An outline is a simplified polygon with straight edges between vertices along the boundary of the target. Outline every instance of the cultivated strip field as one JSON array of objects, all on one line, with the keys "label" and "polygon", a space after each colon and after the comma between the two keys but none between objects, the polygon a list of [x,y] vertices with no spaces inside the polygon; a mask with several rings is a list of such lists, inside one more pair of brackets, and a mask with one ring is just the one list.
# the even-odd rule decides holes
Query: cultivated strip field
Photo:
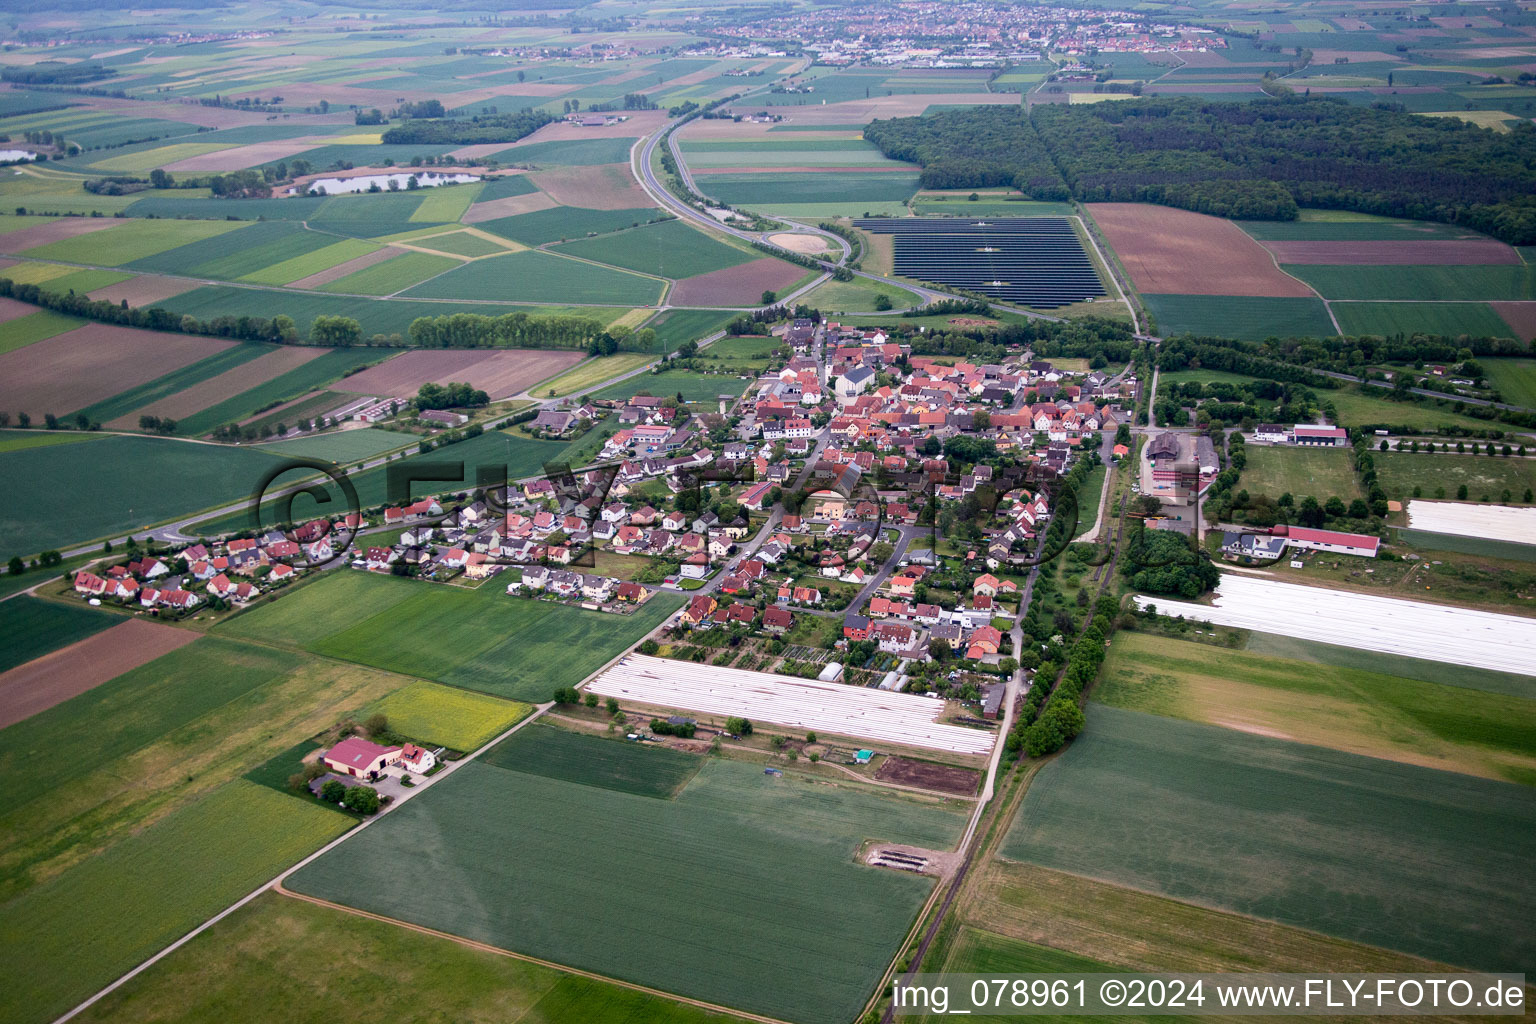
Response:
[{"label": "cultivated strip field", "polygon": [[725,306],[734,305],[749,306],[758,303],[762,290],[783,291],[807,275],[805,269],[782,260],[766,257],[730,267],[704,273],[678,281],[669,292],[668,301],[676,305]]},{"label": "cultivated strip field", "polygon": [[423,383],[466,382],[487,392],[494,401],[522,392],[535,383],[558,374],[581,361],[583,353],[573,350],[439,350],[410,350],[379,365],[346,378],[341,384],[350,392],[402,398],[413,397]]},{"label": "cultivated strip field", "polygon": [[1283,264],[1367,265],[1485,265],[1504,264],[1517,265],[1522,262],[1517,251],[1509,245],[1490,238],[1478,239],[1405,241],[1328,241],[1274,240],[1261,243]]},{"label": "cultivated strip field", "polygon": [[1146,204],[1112,203],[1087,206],[1140,292],[1273,297],[1312,297],[1314,293],[1305,284],[1278,270],[1269,252],[1239,228],[1234,222],[1188,211]]},{"label": "cultivated strip field", "polygon": [[936,722],[943,705],[926,697],[636,655],[630,655],[589,684],[588,691],[665,708],[684,709],[725,716],[739,715],[780,725],[892,743],[970,754],[989,753],[997,737],[989,732]]},{"label": "cultivated strip field", "polygon": [[177,629],[138,619],[128,619],[107,630],[11,669],[0,675],[0,728],[6,727],[65,701],[195,640],[199,634],[190,630]]},{"label": "cultivated strip field", "polygon": [[1406,505],[1410,528],[1464,537],[1493,538],[1527,544],[1536,544],[1536,508],[1412,500]]},{"label": "cultivated strip field", "polygon": [[1231,573],[1224,574],[1210,606],[1137,595],[1137,606],[1155,605],[1158,612],[1232,627],[1252,629],[1321,642],[1495,670],[1536,675],[1536,626],[1530,618],[1278,582]]},{"label": "cultivated strip field", "polygon": [[327,349],[315,347],[283,346],[264,355],[135,410],[110,422],[107,426],[122,429],[132,429],[139,415],[155,415],[179,420],[243,393],[331,351]]}]

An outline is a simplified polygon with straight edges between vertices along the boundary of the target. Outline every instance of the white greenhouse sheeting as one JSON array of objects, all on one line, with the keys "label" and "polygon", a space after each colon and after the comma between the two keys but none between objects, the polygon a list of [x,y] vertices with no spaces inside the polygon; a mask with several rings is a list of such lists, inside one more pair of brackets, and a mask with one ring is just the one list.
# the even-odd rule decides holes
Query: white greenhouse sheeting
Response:
[{"label": "white greenhouse sheeting", "polygon": [[740,716],[756,721],[876,741],[969,754],[989,754],[997,738],[997,733],[936,722],[935,718],[944,708],[944,702],[917,695],[636,655],[630,655],[591,682],[587,691],[666,708],[686,709],[718,716]]},{"label": "white greenhouse sheeting", "polygon": [[1231,627],[1255,630],[1331,644],[1506,672],[1536,675],[1536,619],[1280,582],[1225,572],[1215,593],[1215,604],[1210,606],[1137,595],[1137,606],[1154,605],[1159,614],[1173,615]]},{"label": "white greenhouse sheeting", "polygon": [[1411,500],[1407,506],[1410,529],[1458,536],[1489,539],[1536,545],[1536,508]]}]

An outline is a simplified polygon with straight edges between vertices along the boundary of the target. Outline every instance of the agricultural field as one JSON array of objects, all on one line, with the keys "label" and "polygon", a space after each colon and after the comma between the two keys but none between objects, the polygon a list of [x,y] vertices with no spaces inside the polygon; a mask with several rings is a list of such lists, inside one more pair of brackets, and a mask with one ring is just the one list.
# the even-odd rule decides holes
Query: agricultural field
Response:
[{"label": "agricultural field", "polygon": [[278,351],[277,346],[254,342],[230,346],[171,372],[110,396],[81,410],[90,420],[109,423],[142,407],[160,402],[195,386]]},{"label": "agricultural field", "polygon": [[0,354],[4,354],[53,337],[83,326],[86,322],[77,318],[47,310],[40,310],[5,322],[4,338],[0,338]]},{"label": "agricultural field", "polygon": [[538,397],[563,396],[594,387],[611,378],[646,365],[657,357],[648,353],[631,353],[591,358],[555,377],[539,382]]},{"label": "agricultural field", "polygon": [[413,683],[386,696],[368,709],[368,714],[379,713],[386,715],[392,730],[420,742],[468,752],[477,749],[534,711],[532,705],[502,699],[422,681]]},{"label": "agricultural field", "polygon": [[1400,762],[1536,786],[1536,700],[1483,692],[1438,682],[1400,678],[1382,671],[1328,666],[1156,636],[1120,634],[1093,695],[1096,701],[1128,710],[1203,723]]},{"label": "agricultural field", "polygon": [[463,262],[446,256],[414,251],[401,251],[386,259],[315,286],[320,291],[342,294],[382,296],[392,295],[461,266]]},{"label": "agricultural field", "polygon": [[781,296],[812,280],[815,272],[772,257],[763,257],[719,270],[712,271],[681,280],[669,289],[667,302],[676,305],[721,306],[755,306],[761,303],[761,296],[764,291],[771,291]]},{"label": "agricultural field", "polygon": [[1374,452],[1375,466],[1380,484],[1392,499],[1405,501],[1414,496],[1433,497],[1443,488],[1445,497],[1455,498],[1459,486],[1466,485],[1470,499],[1476,501],[1487,495],[1497,502],[1504,490],[1511,490],[1514,500],[1520,501],[1526,489],[1536,489],[1536,460],[1449,453],[1393,452]]},{"label": "agricultural field", "polygon": [[181,436],[193,436],[207,432],[221,425],[246,420],[260,410],[312,391],[362,369],[380,358],[387,359],[394,353],[387,349],[338,349],[319,349],[319,355],[223,400],[207,406],[179,420],[177,431]]},{"label": "agricultural field", "polygon": [[1284,298],[1315,298],[1312,288],[1277,268],[1270,254],[1232,221],[1172,208],[1142,204],[1090,204],[1087,208],[1127,272],[1138,293],[1237,296]]},{"label": "agricultural field", "polygon": [[[687,341],[700,341],[709,335],[720,330],[733,318],[735,314],[705,309],[667,309],[645,324],[656,332],[659,352],[671,352]],[[677,298],[677,289],[673,288],[673,298]]]},{"label": "agricultural field", "polygon": [[[1536,795],[1530,788],[1307,746],[1236,730],[1168,719],[1099,704],[1090,708],[1088,727],[1062,757],[1043,768],[1032,784],[1002,851],[1006,857],[1157,893],[1452,963],[1486,969],[1507,969],[1530,960],[1530,934],[1519,925],[1536,904],[1536,888],[1524,881],[1519,849],[1536,816]],[[1496,891],[1483,884],[1488,877],[1506,880]],[[1278,815],[1291,823],[1281,831],[1273,826]]]},{"label": "agricultural field", "polygon": [[1410,335],[1414,333],[1437,334],[1453,337],[1464,335],[1475,337],[1509,337],[1514,333],[1489,303],[1476,302],[1338,302],[1329,303],[1344,335],[1373,335],[1387,337],[1400,334]]},{"label": "agricultural field", "polygon": [[563,206],[533,211],[476,223],[478,228],[528,246],[538,246],[585,237],[590,234],[603,234],[642,225],[656,217],[658,212],[648,207],[605,209],[588,209],[575,206]]},{"label": "agricultural field", "polygon": [[65,444],[72,444],[101,439],[102,435],[89,433],[63,430],[57,431],[39,431],[19,430],[0,430],[0,453],[23,450],[31,448]]},{"label": "agricultural field", "polygon": [[[168,220],[131,220],[114,222],[105,230],[92,232],[33,247],[22,253],[29,258],[101,266],[118,267],[235,231],[251,227],[250,223],[235,221]],[[8,239],[15,236],[0,236],[0,246]]]},{"label": "agricultural field", "polygon": [[66,604],[24,596],[0,603],[0,634],[8,637],[5,649],[0,652],[0,674],[48,653],[75,643],[125,621],[122,616],[76,604]]},{"label": "agricultural field", "polygon": [[0,452],[0,475],[7,479],[12,501],[0,516],[0,551],[31,552],[137,529],[159,521],[248,496],[262,474],[280,460],[262,452],[148,437],[113,436],[91,442]]},{"label": "agricultural field", "polygon": [[700,373],[692,371],[673,370],[659,374],[641,374],[593,393],[592,397],[603,399],[624,399],[643,394],[658,396],[681,395],[684,401],[712,403],[721,394],[740,395],[749,384],[738,376]]},{"label": "agricultural field", "polygon": [[347,816],[237,780],[208,796],[5,904],[4,926],[0,926],[0,982],[7,993],[0,1015],[5,1022],[32,1022],[52,1018],[351,826]]},{"label": "agricultural field", "polygon": [[678,279],[697,275],[741,264],[759,258],[756,254],[719,241],[680,220],[671,220],[622,231],[598,238],[577,240],[557,247],[555,251],[584,259],[665,278]]},{"label": "agricultural field", "polygon": [[1523,265],[1448,266],[1353,266],[1293,265],[1283,268],[1329,299],[1424,301],[1447,300],[1536,300],[1536,268]]},{"label": "agricultural field", "polygon": [[1255,444],[1246,448],[1247,462],[1241,478],[1241,487],[1255,494],[1264,494],[1276,498],[1288,492],[1299,502],[1303,496],[1315,496],[1320,502],[1336,495],[1348,504],[1352,499],[1364,497],[1352,466],[1352,453],[1346,449],[1307,448],[1287,446],[1267,446]]},{"label": "agricultural field", "polygon": [[621,738],[597,736],[538,725],[519,734],[516,742],[504,742],[486,755],[483,762],[512,771],[614,791],[664,800],[674,799],[706,763],[703,757],[666,748],[631,744]]},{"label": "agricultural field", "polygon": [[584,357],[580,351],[565,349],[520,350],[516,349],[433,349],[405,351],[382,363],[347,377],[338,386],[355,393],[405,399],[415,396],[422,384],[432,382],[445,385],[451,382],[465,382],[488,393],[492,401],[499,401],[522,392],[533,385],[580,363]]},{"label": "agricultural field", "polygon": [[301,372],[307,363],[334,351],[326,349],[282,346],[260,354],[256,358],[209,377],[128,412],[106,425],[113,429],[131,429],[138,423],[136,414],[190,421],[191,426],[182,429],[190,433],[198,433],[196,421],[187,419],[206,409],[215,408],[290,372]]},{"label": "agricultural field", "polygon": [[894,273],[910,280],[929,281],[978,292],[1000,300],[1051,309],[1105,296],[1107,291],[1069,218],[1000,218],[986,225],[939,219],[855,219],[853,227],[874,234],[894,233]]},{"label": "agricultural field", "polygon": [[314,459],[346,464],[366,459],[416,443],[415,435],[374,428],[335,430],[260,446],[256,450],[287,457]]},{"label": "agricultural field", "polygon": [[[859,867],[849,855],[862,840],[877,837],[941,849],[955,843],[964,816],[938,803],[879,793],[861,786],[816,784],[794,772],[771,778],[754,765],[710,759],[671,801],[477,763],[460,770],[350,842],[343,855],[325,856],[292,876],[290,889],[709,1002],[814,1024],[852,1019],[863,1004],[932,883],[917,877]],[[751,911],[722,916],[713,902],[690,896],[720,884],[752,893]],[[396,859],[376,853],[395,848],[408,835],[422,856],[407,874]],[[615,742],[615,757],[648,758],[657,753]],[[516,815],[487,816],[485,806],[516,806]],[[574,916],[586,922],[580,930],[555,925]],[[487,872],[492,864],[515,865],[515,870]],[[524,742],[524,731],[506,741],[508,748]],[[470,903],[482,909],[473,916],[459,911]],[[834,892],[838,913],[826,913]]]},{"label": "agricultural field", "polygon": [[[196,632],[156,624],[143,619],[118,618],[117,624],[0,673],[0,729],[20,722],[197,639]],[[15,598],[4,603],[4,618],[26,615],[11,608],[12,604],[27,608],[28,598]]]},{"label": "agricultural field", "polygon": [[637,306],[656,302],[660,297],[662,282],[639,275],[536,251],[526,251],[468,262],[404,292],[410,297],[445,299],[485,299],[514,302],[584,303]]},{"label": "agricultural field", "polygon": [[[555,688],[574,685],[645,635],[680,605],[679,599],[659,595],[630,616],[591,612],[556,604],[507,597],[498,586],[470,590],[362,574],[336,574],[240,616],[222,628],[227,634],[270,642],[296,645],[314,652],[516,700],[546,700]],[[325,614],[337,595],[348,595],[346,615],[340,617]]]},{"label": "agricultural field", "polygon": [[[275,1015],[300,1019],[309,1014],[336,1020],[363,1015],[427,1018],[437,1013],[474,1024],[514,1021],[543,1024],[582,1020],[651,1021],[660,1024],[734,1024],[738,1019],[502,955],[270,892],[253,902],[84,1012],[79,1021],[191,1024],[215,1017],[233,1024],[256,1024]],[[326,958],[313,955],[316,949],[328,950]]]},{"label": "agricultural field", "polygon": [[1257,340],[1273,337],[1324,337],[1336,334],[1324,303],[1318,298],[1150,294],[1142,293],[1141,297],[1147,311],[1154,317],[1158,331],[1166,336],[1189,334]]},{"label": "agricultural field", "polygon": [[740,372],[758,373],[766,369],[775,352],[783,353],[789,350],[780,338],[752,336],[729,336],[711,344],[699,357],[721,369],[728,369]]},{"label": "agricultural field", "polygon": [[1491,385],[1500,392],[1503,401],[1536,409],[1536,360],[1511,358],[1487,358],[1481,361]]}]

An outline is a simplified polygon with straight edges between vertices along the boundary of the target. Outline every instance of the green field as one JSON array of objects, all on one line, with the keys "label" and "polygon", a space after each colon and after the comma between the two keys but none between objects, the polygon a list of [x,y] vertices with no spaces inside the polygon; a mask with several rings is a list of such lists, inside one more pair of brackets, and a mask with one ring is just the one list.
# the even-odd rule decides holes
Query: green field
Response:
[{"label": "green field", "polygon": [[1096,524],[1104,492],[1104,480],[1108,470],[1107,466],[1101,465],[1090,471],[1076,491],[1077,513],[1077,536],[1094,529]]},{"label": "green field", "polygon": [[[1345,211],[1327,211],[1303,210],[1301,219],[1294,221],[1238,221],[1239,226],[1252,237],[1261,240],[1354,241],[1416,241],[1483,237],[1464,227],[1430,221],[1401,220]],[[1322,215],[1329,219],[1318,219]]]},{"label": "green field", "polygon": [[424,191],[424,197],[417,208],[410,216],[410,220],[425,222],[456,222],[462,217],[484,188],[483,182],[436,185]]},{"label": "green field", "polygon": [[504,742],[486,755],[483,762],[517,772],[619,792],[665,800],[673,799],[694,777],[706,761],[701,756],[664,748],[627,742],[619,737],[605,737],[537,725],[520,733],[516,742]]},{"label": "green field", "polygon": [[589,234],[601,234],[642,225],[656,217],[657,211],[650,208],[634,208],[614,210],[594,210],[562,206],[483,222],[476,225],[478,229],[488,231],[526,245],[535,246],[585,237]]},{"label": "green field", "polygon": [[741,373],[759,373],[767,368],[774,352],[779,351],[787,352],[788,348],[781,338],[753,336],[727,336],[712,344],[700,353],[700,358],[718,369],[726,369]]},{"label": "green field", "polygon": [[918,175],[898,172],[861,172],[852,170],[838,173],[792,172],[764,173],[728,173],[701,175],[696,178],[696,187],[705,194],[731,205],[743,205],[754,208],[807,204],[844,206],[858,216],[861,204],[871,204],[868,209],[875,213],[879,204],[904,202],[917,191]]},{"label": "green field", "polygon": [[0,431],[0,454],[32,448],[75,443],[100,439],[107,435],[69,431],[57,431],[9,429]]},{"label": "green field", "polygon": [[485,299],[548,303],[592,303],[610,305],[648,305],[660,299],[661,282],[628,273],[574,260],[560,258],[541,251],[524,251],[473,261],[408,290],[407,295],[420,298],[459,299]]},{"label": "green field", "polygon": [[1363,496],[1351,464],[1352,455],[1348,449],[1337,448],[1331,449],[1284,446],[1265,446],[1256,444],[1246,447],[1247,461],[1239,486],[1255,494],[1264,494],[1276,498],[1285,493],[1291,493],[1298,502],[1306,495],[1317,497],[1320,502],[1335,495],[1347,503]]},{"label": "green field", "polygon": [[1536,409],[1536,359],[1500,358],[1482,358],[1481,362],[1490,383],[1500,392],[1503,401]]},{"label": "green field", "polygon": [[687,341],[698,341],[724,327],[736,314],[704,309],[670,309],[662,312],[644,326],[655,329],[660,350],[670,352]]},{"label": "green field", "polygon": [[33,552],[113,534],[247,496],[264,471],[279,462],[275,457],[253,451],[148,437],[113,436],[88,444],[55,446],[0,453],[0,476],[8,481],[8,502],[0,517],[0,551]]},{"label": "green field", "polygon": [[296,458],[308,458],[347,464],[371,458],[384,452],[415,444],[417,439],[412,435],[375,428],[365,428],[356,430],[333,431],[260,446],[255,450]]},{"label": "green field", "polygon": [[1247,340],[1297,336],[1327,337],[1336,334],[1322,300],[1307,298],[1242,297],[1192,295],[1144,294],[1142,298],[1147,310],[1155,319],[1159,333],[1167,337],[1185,334],[1240,338]]},{"label": "green field", "polygon": [[561,396],[595,386],[610,378],[645,365],[655,359],[654,355],[643,353],[621,353],[615,355],[589,358],[566,372],[540,385],[537,390],[542,395],[546,393]]},{"label": "green field", "polygon": [[1376,394],[1387,395],[1386,389],[1370,388],[1367,394],[1350,384],[1334,389],[1317,391],[1320,403],[1331,403],[1337,412],[1339,425],[1350,427],[1378,424],[1407,427],[1412,430],[1433,434],[1443,426],[1459,427],[1471,430],[1486,430],[1490,422],[1450,411],[1448,404],[1442,408],[1431,400],[1404,402],[1394,402]]},{"label": "green field", "polygon": [[443,252],[470,257],[478,257],[509,252],[509,246],[468,231],[455,231],[450,233],[415,240],[415,245]]},{"label": "green field", "polygon": [[259,415],[244,424],[259,429],[264,425],[275,429],[278,424],[291,426],[304,419],[312,419],[319,415],[327,414],[355,400],[355,396],[326,389],[291,403],[284,403],[275,409]]},{"label": "green field", "polygon": [[922,305],[918,295],[892,284],[857,278],[849,282],[828,281],[814,289],[800,300],[806,304],[828,313],[855,312],[871,312],[875,310],[875,297],[881,294],[890,299],[893,309],[902,309]]},{"label": "green field", "polygon": [[463,265],[461,261],[449,257],[414,251],[402,251],[401,254],[322,285],[317,290],[334,293],[385,296],[398,292]]},{"label": "green field", "polygon": [[[292,878],[290,888],[667,991],[809,1024],[826,1024],[855,1018],[932,884],[916,877],[858,866],[851,855],[861,841],[874,837],[948,849],[964,823],[960,808],[811,779],[794,772],[770,778],[758,766],[711,759],[674,800],[664,800],[472,763]],[[410,864],[387,854],[408,838],[417,853]],[[616,744],[634,758],[656,753]],[[507,807],[510,813],[487,815],[486,807]]]},{"label": "green field", "polygon": [[672,220],[622,231],[604,237],[578,240],[558,247],[557,251],[578,257],[662,277],[680,279],[741,264],[760,257],[714,239],[680,220]]},{"label": "green field", "polygon": [[1526,868],[1528,837],[1536,826],[1536,793],[1528,787],[1386,761],[1095,704],[1088,709],[1088,726],[1062,757],[1046,765],[1034,780],[1002,850],[1005,856],[1161,894],[1457,964],[1491,970],[1517,969],[1532,960],[1536,938],[1523,924],[1536,912],[1536,886]]},{"label": "green field", "polygon": [[227,348],[181,368],[86,407],[80,411],[93,421],[108,422],[248,362],[276,351],[278,346],[255,342],[245,342]]},{"label": "green field", "polygon": [[85,1011],[78,1019],[83,1022],[198,1024],[215,1019],[231,1024],[261,1024],[272,1019],[337,1020],[386,1017],[412,1021],[447,1020],[469,1024],[571,1024],[575,1022],[678,1024],[732,1024],[733,1018],[483,950],[275,894],[266,894]]},{"label": "green field", "polygon": [[333,243],[324,247],[271,264],[263,268],[246,273],[238,279],[252,283],[274,285],[284,285],[376,251],[381,246],[365,241],[349,239]]},{"label": "green field", "polygon": [[1402,678],[1437,683],[1500,694],[1536,699],[1536,677],[1513,673],[1505,673],[1308,641],[1259,631],[1250,631],[1243,649],[1284,659],[1305,661],[1323,665],[1385,673]]},{"label": "green field", "polygon": [[130,269],[227,280],[234,280],[260,273],[273,265],[302,260],[334,243],[334,236],[308,230],[298,223],[276,219],[246,226],[238,236],[239,244],[216,235],[200,239],[133,261]]},{"label": "green field", "polygon": [[237,779],[200,801],[177,812],[4,905],[0,925],[0,986],[7,994],[0,1006],[0,1021],[31,1023],[51,1019],[351,826],[349,817]]},{"label": "green field", "polygon": [[1307,283],[1328,299],[1386,299],[1416,301],[1452,300],[1536,300],[1536,268],[1525,265],[1432,266],[1370,266],[1286,265],[1282,269]]},{"label": "green field", "polygon": [[83,326],[86,321],[49,310],[41,310],[5,323],[0,334],[0,355]]},{"label": "green field", "polygon": [[[295,644],[326,655],[514,699],[545,701],[557,687],[574,685],[649,632],[680,605],[680,599],[660,595],[631,615],[589,612],[563,605],[509,597],[495,586],[472,590],[363,574],[336,574],[238,617],[222,628],[230,634],[271,642]],[[346,612],[338,617],[329,613],[337,601],[345,601]]]},{"label": "green field", "polygon": [[78,294],[83,294],[131,279],[134,275],[119,271],[97,270],[70,270],[64,267],[65,273],[48,279],[46,290],[60,294],[67,294],[72,291]]},{"label": "green field", "polygon": [[636,138],[609,137],[589,139],[561,140],[520,145],[496,154],[496,158],[507,162],[547,166],[573,166],[621,163],[628,161],[631,147],[636,142]]},{"label": "green field", "polygon": [[1120,708],[1217,725],[1226,725],[1353,753],[1536,786],[1536,700],[1468,690],[1451,685],[1396,677],[1374,670],[1328,666],[1243,651],[1231,651],[1177,639],[1122,633],[1117,638],[1093,698]]},{"label": "green field", "polygon": [[1412,497],[1414,487],[1420,487],[1422,497],[1434,497],[1438,488],[1444,488],[1446,497],[1455,498],[1459,486],[1466,484],[1470,500],[1477,501],[1485,494],[1498,501],[1504,488],[1511,490],[1513,500],[1519,502],[1527,488],[1536,488],[1536,462],[1526,459],[1479,455],[1397,452],[1374,453],[1375,466],[1380,484],[1392,499],[1406,501]]},{"label": "green field", "polygon": [[117,267],[179,247],[251,226],[247,221],[143,220],[133,219],[106,229],[72,237],[32,248],[25,253],[28,257],[72,263]]},{"label": "green field", "polygon": [[641,374],[598,391],[592,397],[604,399],[624,399],[643,394],[658,396],[682,395],[685,402],[711,402],[720,394],[740,395],[749,383],[731,375],[705,374],[692,371],[676,370],[658,374]]},{"label": "green field", "polygon": [[385,713],[392,731],[423,743],[468,752],[477,749],[531,713],[533,709],[531,705],[421,681],[389,694],[369,708],[368,713]]},{"label": "green field", "polygon": [[[122,616],[94,609],[82,604],[67,604],[23,596],[0,602],[0,634],[7,638],[6,646],[0,652],[0,673],[85,638],[125,620]],[[35,578],[40,581],[46,577],[40,575]]]},{"label": "green field", "polygon": [[1331,306],[1344,334],[1388,337],[1398,334],[1410,335],[1415,333],[1444,335],[1450,337],[1465,335],[1476,337],[1511,337],[1513,333],[1503,319],[1486,303],[1464,302],[1439,303],[1433,302],[1335,302]]}]

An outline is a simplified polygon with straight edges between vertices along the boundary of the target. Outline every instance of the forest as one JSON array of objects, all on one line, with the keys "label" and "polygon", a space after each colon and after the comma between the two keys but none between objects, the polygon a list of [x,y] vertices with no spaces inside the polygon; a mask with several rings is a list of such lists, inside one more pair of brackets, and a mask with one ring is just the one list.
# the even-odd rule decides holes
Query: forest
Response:
[{"label": "forest", "polygon": [[1073,198],[1085,202],[1152,202],[1231,218],[1294,220],[1299,206],[1337,209],[1465,225],[1514,244],[1536,244],[1536,125],[1523,123],[1502,134],[1451,118],[1429,118],[1399,111],[1352,106],[1329,98],[1288,97],[1241,103],[1155,98],[1082,105],[1045,104],[1031,109],[989,106],[872,123],[864,134],[888,156],[922,164],[924,188],[991,187],[1008,180],[1035,199]]},{"label": "forest", "polygon": [[539,111],[526,110],[515,113],[479,115],[465,119],[415,119],[393,127],[383,133],[382,141],[387,144],[443,144],[464,145],[518,141],[555,119],[549,115]]}]

